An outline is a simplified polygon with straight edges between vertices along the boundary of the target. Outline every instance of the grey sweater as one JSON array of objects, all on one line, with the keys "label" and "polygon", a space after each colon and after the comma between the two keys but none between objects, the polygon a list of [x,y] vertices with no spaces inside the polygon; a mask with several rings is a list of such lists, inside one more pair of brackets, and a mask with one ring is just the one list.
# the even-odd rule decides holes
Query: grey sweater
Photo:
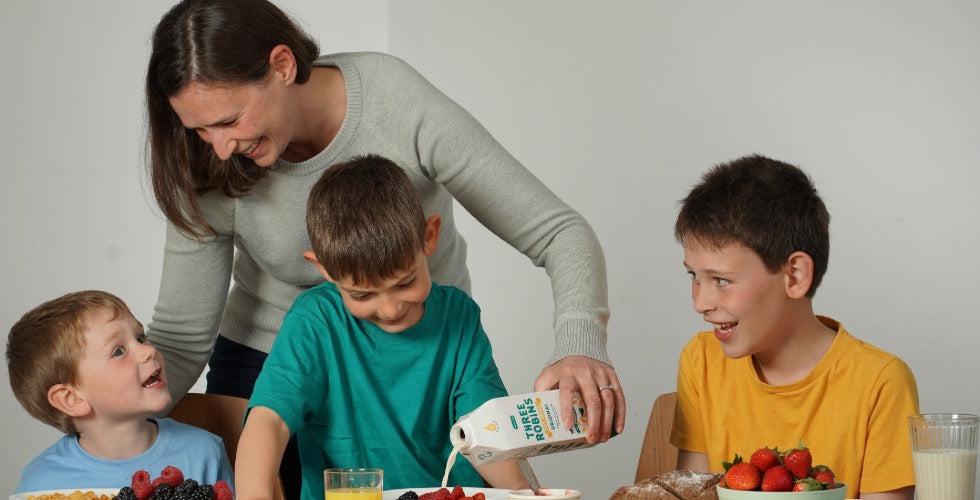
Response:
[{"label": "grey sweater", "polygon": [[609,362],[606,351],[607,293],[604,260],[599,242],[589,224],[522,166],[468,113],[398,58],[380,53],[349,53],[321,56],[316,65],[339,67],[346,82],[347,114],[338,134],[325,150],[299,164],[279,160],[247,196],[233,199],[212,190],[200,199],[206,218],[218,234],[195,241],[168,225],[160,291],[148,334],[166,359],[170,390],[178,397],[186,393],[203,372],[218,332],[231,340],[268,353],[287,310],[300,292],[324,279],[300,254],[311,247],[305,227],[305,208],[309,191],[326,167],[359,155],[380,154],[404,168],[419,190],[426,215],[439,214],[443,217],[438,249],[428,261],[433,280],[469,291],[470,285],[466,262],[466,243],[453,224],[453,198],[487,228],[546,270],[551,280],[555,304],[554,321],[556,348],[549,363],[574,353]]}]

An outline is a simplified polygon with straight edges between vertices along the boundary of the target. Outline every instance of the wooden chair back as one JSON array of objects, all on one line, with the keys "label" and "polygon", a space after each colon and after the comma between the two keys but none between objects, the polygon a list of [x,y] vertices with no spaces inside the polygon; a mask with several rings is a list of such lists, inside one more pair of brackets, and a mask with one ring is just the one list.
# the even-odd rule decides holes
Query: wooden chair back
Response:
[{"label": "wooden chair back", "polygon": [[670,443],[670,434],[673,423],[677,397],[677,392],[663,394],[657,397],[653,405],[648,422],[639,457],[635,479],[635,483],[651,476],[676,469],[678,449]]},{"label": "wooden chair back", "polygon": [[[172,410],[168,417],[178,421],[204,429],[222,438],[231,464],[234,468],[236,458],[238,442],[241,435],[244,416],[247,408],[247,399],[227,395],[196,393],[187,393]],[[284,496],[281,482],[277,481],[274,494],[274,500],[283,500]]]}]

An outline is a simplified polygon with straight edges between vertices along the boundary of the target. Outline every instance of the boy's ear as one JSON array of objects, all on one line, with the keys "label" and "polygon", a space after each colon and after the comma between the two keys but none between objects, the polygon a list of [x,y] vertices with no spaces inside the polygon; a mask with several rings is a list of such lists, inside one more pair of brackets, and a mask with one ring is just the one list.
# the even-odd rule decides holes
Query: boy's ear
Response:
[{"label": "boy's ear", "polygon": [[441,215],[436,214],[429,217],[426,221],[424,248],[425,256],[433,256],[437,248],[441,225]]},{"label": "boy's ear", "polygon": [[62,383],[50,387],[48,393],[48,402],[55,408],[65,414],[72,417],[83,417],[91,412],[91,406],[77,388],[71,385]]},{"label": "boy's ear", "polygon": [[798,251],[791,254],[785,266],[785,272],[786,290],[787,294],[790,298],[797,299],[805,297],[811,286],[813,281],[814,263],[812,257],[808,254],[802,251]]},{"label": "boy's ear", "polygon": [[334,281],[321,263],[320,263],[315,254],[312,250],[305,250],[302,254],[305,259],[311,263],[317,268],[327,281],[333,283]]}]

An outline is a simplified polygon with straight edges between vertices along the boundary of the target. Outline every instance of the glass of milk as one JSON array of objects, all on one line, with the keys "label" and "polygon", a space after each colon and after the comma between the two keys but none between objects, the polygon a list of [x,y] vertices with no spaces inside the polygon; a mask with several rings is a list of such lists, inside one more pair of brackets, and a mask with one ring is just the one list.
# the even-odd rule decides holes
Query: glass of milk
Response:
[{"label": "glass of milk", "polygon": [[974,500],[977,464],[978,436],[980,432],[980,418],[976,415],[951,413],[914,414],[908,417],[911,441],[916,489],[916,495],[919,500]]}]

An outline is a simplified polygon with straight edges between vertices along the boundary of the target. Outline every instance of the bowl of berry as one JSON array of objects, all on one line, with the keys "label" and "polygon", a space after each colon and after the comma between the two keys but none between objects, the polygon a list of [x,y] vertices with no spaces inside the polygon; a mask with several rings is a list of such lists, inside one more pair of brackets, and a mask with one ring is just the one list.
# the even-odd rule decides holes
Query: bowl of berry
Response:
[{"label": "bowl of berry", "polygon": [[762,447],[753,452],[747,462],[736,453],[733,462],[724,462],[725,475],[717,487],[718,500],[756,500],[779,499],[842,500],[846,498],[847,487],[843,483],[837,482],[833,471],[828,465],[813,465],[813,458],[809,449],[801,441],[797,447],[781,453],[777,448]]},{"label": "bowl of berry", "polygon": [[178,467],[168,466],[162,470],[160,475],[154,478],[146,470],[139,470],[133,474],[130,485],[121,488],[115,495],[114,500],[233,500],[233,494],[229,485],[224,481],[220,480],[212,484],[201,483],[191,478],[184,478],[182,471]]}]

